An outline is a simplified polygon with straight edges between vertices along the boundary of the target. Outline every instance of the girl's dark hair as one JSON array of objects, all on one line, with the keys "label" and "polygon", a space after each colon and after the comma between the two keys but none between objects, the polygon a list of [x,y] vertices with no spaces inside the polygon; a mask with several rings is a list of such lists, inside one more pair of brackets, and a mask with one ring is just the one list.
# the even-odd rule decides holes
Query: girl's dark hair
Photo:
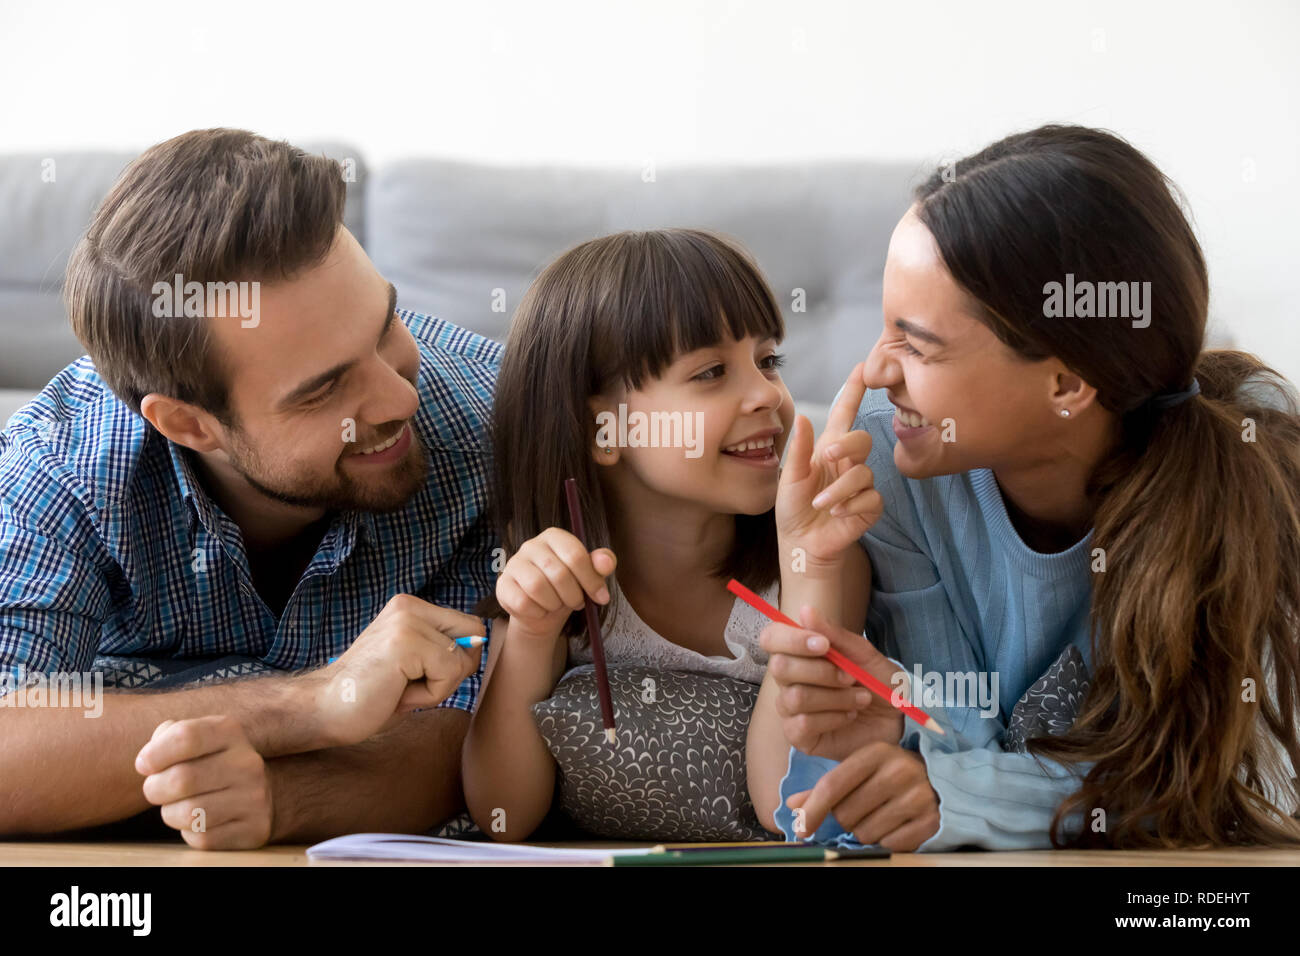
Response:
[{"label": "girl's dark hair", "polygon": [[[711,233],[687,228],[621,232],[585,242],[567,251],[545,268],[529,288],[513,317],[495,393],[492,429],[494,453],[493,519],[508,556],[548,527],[570,528],[562,485],[567,476],[577,479],[589,549],[610,546],[610,524],[592,456],[597,428],[588,400],[620,383],[631,391],[658,377],[680,354],[716,344],[728,336],[784,339],[784,322],[774,296],[753,260],[735,243]],[[737,514],[734,547],[713,574],[723,579],[734,577],[757,591],[769,586],[779,575],[774,509],[757,516]],[[482,617],[504,614],[494,595],[488,597],[474,611]],[[579,612],[566,621],[565,636],[584,635],[583,617]],[[609,604],[599,608],[603,624]]]},{"label": "girl's dark hair", "polygon": [[[1091,618],[1094,673],[1085,703],[1068,734],[1031,740],[1030,752],[1070,764],[1091,764],[1080,788],[1058,808],[1051,831],[1054,845],[1065,846],[1064,823],[1073,812],[1084,815],[1084,829],[1068,843],[1117,847],[1300,843],[1300,823],[1278,802],[1294,804],[1297,785],[1282,765],[1283,752],[1300,769],[1296,721],[1300,673],[1300,418],[1288,383],[1253,356],[1233,351],[1202,351],[1208,300],[1207,266],[1175,188],[1142,153],[1117,136],[1095,129],[1052,125],[1007,137],[932,177],[917,190],[917,215],[933,235],[949,272],[982,305],[982,319],[1000,340],[1029,361],[1054,356],[1097,389],[1098,401],[1119,419],[1118,447],[1093,472],[1088,490],[1095,504],[1093,546],[1102,549],[1105,571],[1094,574]],[[1044,316],[1046,283],[1063,283],[1068,272],[1079,282],[1150,282],[1148,325],[1120,318],[1063,319]],[[1188,389],[1195,374],[1201,393],[1170,408],[1151,403],[1154,395]]]}]

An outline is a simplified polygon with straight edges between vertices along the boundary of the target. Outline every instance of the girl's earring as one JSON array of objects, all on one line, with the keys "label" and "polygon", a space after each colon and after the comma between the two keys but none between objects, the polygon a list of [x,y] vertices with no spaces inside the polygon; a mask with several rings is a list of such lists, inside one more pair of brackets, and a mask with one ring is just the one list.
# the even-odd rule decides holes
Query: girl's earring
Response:
[{"label": "girl's earring", "polygon": [[1070,417],[1070,412],[1068,408],[1061,408],[1060,413],[1061,417],[1066,418]]},{"label": "girl's earring", "polygon": [[609,455],[613,453],[613,452],[611,447],[606,446],[604,449],[604,454]]}]

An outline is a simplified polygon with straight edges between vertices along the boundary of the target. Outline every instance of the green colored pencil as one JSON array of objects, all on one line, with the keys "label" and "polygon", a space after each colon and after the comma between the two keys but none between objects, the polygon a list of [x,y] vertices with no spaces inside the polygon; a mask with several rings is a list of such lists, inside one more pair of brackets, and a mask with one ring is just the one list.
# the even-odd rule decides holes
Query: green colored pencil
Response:
[{"label": "green colored pencil", "polygon": [[839,860],[887,858],[890,851],[877,847],[870,847],[859,849],[835,849],[818,846],[798,846],[769,848],[745,847],[729,849],[653,852],[642,855],[620,855],[612,858],[612,866],[678,866],[802,862],[827,862]]}]

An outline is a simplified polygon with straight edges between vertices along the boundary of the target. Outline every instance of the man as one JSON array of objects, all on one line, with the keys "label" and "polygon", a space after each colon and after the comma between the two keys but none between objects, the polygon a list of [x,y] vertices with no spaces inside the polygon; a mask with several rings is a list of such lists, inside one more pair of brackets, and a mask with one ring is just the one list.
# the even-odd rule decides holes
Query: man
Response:
[{"label": "man", "polygon": [[483,648],[464,649],[452,638],[486,633],[484,622],[465,613],[492,588],[495,539],[484,507],[490,472],[487,427],[501,346],[445,322],[395,309],[396,295],[342,223],[345,187],[338,164],[240,130],[193,131],[151,148],[128,167],[102,204],[68,266],[64,292],[75,331],[89,354],[62,371],[0,436],[0,669],[10,681],[11,705],[33,675],[87,675],[96,659],[247,660],[266,675],[151,692],[106,691],[98,720],[64,706],[0,706],[0,834],[40,833],[105,824],[160,806],[162,819],[196,848],[252,848],[268,842],[305,842],[353,831],[424,831],[461,810],[460,748],[482,675]]}]

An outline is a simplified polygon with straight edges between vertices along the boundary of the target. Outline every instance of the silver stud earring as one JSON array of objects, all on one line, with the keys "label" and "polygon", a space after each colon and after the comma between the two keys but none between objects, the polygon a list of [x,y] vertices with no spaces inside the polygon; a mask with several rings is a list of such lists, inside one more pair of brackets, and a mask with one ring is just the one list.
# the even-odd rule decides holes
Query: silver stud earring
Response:
[{"label": "silver stud earring", "polygon": [[1066,418],[1070,417],[1070,411],[1066,408],[1061,408],[1060,413],[1061,417]]}]

